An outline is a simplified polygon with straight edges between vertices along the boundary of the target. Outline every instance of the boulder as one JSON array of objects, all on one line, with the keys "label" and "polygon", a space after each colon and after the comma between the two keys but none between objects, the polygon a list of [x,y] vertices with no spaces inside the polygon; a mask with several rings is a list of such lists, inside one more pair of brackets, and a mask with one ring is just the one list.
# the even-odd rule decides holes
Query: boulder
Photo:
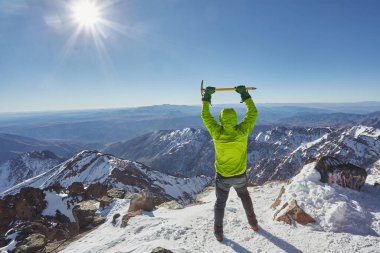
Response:
[{"label": "boulder", "polygon": [[53,191],[57,193],[59,193],[65,190],[65,188],[61,186],[58,182],[55,182],[55,183],[51,185],[44,189],[44,191],[48,191],[52,192]]},{"label": "boulder", "polygon": [[46,244],[46,238],[44,235],[40,234],[32,234],[30,235],[22,241],[17,244],[16,246],[15,253],[34,253],[43,248]]},{"label": "boulder", "polygon": [[125,196],[126,192],[122,189],[117,188],[113,188],[107,191],[107,196],[111,197],[112,198],[116,198],[123,199]]},{"label": "boulder", "polygon": [[158,247],[154,249],[150,252],[153,253],[173,253],[172,251],[161,247]]},{"label": "boulder", "polygon": [[121,226],[119,227],[123,228],[127,226],[129,220],[133,217],[140,215],[142,215],[142,212],[140,208],[139,210],[131,212],[129,212],[125,215],[122,218]]},{"label": "boulder", "polygon": [[344,163],[336,158],[325,156],[318,159],[315,169],[321,174],[321,182],[326,183],[333,184],[337,184],[343,187],[347,187],[356,190],[360,191],[360,188],[364,185],[367,175],[367,173],[365,169],[359,167],[349,163]]},{"label": "boulder", "polygon": [[276,209],[277,207],[281,202],[281,198],[282,196],[285,192],[285,188],[286,187],[282,186],[280,192],[278,196],[274,202],[271,206],[272,209]]},{"label": "boulder", "polygon": [[8,227],[12,221],[16,218],[16,212],[13,203],[13,196],[8,196],[4,199],[0,199],[0,234],[3,234],[10,229]]},{"label": "boulder", "polygon": [[132,197],[130,205],[128,212],[132,212],[140,210],[148,211],[152,211],[155,207],[154,202],[154,197],[149,191],[143,190],[138,194],[136,194]]},{"label": "boulder", "polygon": [[37,213],[34,210],[33,206],[29,204],[29,202],[25,199],[21,199],[16,202],[15,207],[17,217],[22,220],[32,220],[36,217]]},{"label": "boulder", "polygon": [[14,203],[16,215],[19,219],[23,220],[27,220],[31,221],[39,217],[40,217],[41,213],[46,207],[45,195],[41,189],[29,187],[25,187],[20,190],[20,193],[16,194],[14,198]]},{"label": "boulder", "polygon": [[83,183],[79,182],[75,182],[73,183],[68,187],[68,191],[70,195],[79,195],[85,193],[85,189],[84,188]]},{"label": "boulder", "polygon": [[84,201],[80,203],[77,204],[72,210],[73,215],[77,224],[78,224],[79,230],[82,230],[86,228],[93,223],[95,215],[96,215],[97,207],[97,202],[92,200],[88,200],[90,201]]},{"label": "boulder", "polygon": [[113,217],[112,222],[113,225],[116,225],[117,220],[120,216],[120,213],[116,213]]},{"label": "boulder", "polygon": [[36,212],[41,213],[46,207],[45,195],[41,189],[37,188],[30,187],[26,187],[21,189],[19,194],[22,199],[26,199],[33,207],[36,211]]},{"label": "boulder", "polygon": [[94,218],[92,223],[90,224],[94,227],[98,226],[102,224],[106,221],[106,218],[104,217],[102,217],[98,215],[97,214]]},{"label": "boulder", "polygon": [[99,183],[92,184],[87,187],[85,191],[85,194],[87,198],[94,199],[98,199],[107,194],[107,186],[102,184],[98,182]]},{"label": "boulder", "polygon": [[112,203],[113,202],[113,198],[112,198],[108,196],[105,196],[101,197],[100,201],[99,199],[100,205],[98,205],[102,208],[103,208],[108,205]]},{"label": "boulder", "polygon": [[19,224],[14,227],[15,231],[16,231],[21,234],[26,235],[37,234],[41,234],[45,236],[47,236],[49,233],[49,229],[44,224],[37,222],[33,222],[27,221]]},{"label": "boulder", "polygon": [[[315,223],[315,219],[314,219],[301,208],[298,205],[296,200],[292,200],[287,210],[278,217],[277,216],[277,221],[282,221],[290,225],[292,224],[292,220],[293,220],[300,224],[305,225],[311,223]],[[275,217],[284,209],[288,206],[288,203],[285,203],[281,209],[277,212],[276,211]]]},{"label": "boulder", "polygon": [[174,201],[165,202],[159,205],[158,207],[164,207],[168,209],[174,210],[177,209],[183,209],[184,207],[184,206],[173,200]]}]

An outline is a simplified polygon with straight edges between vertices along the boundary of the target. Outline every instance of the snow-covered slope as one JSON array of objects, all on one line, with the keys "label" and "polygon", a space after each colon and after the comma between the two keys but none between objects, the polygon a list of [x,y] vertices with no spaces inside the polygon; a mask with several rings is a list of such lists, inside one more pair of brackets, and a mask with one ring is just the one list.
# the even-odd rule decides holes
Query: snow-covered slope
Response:
[{"label": "snow-covered slope", "polygon": [[212,179],[204,176],[189,178],[181,178],[170,176],[160,172],[155,171],[144,165],[139,163],[120,159],[111,155],[102,154],[96,151],[82,151],[70,159],[63,163],[40,175],[25,181],[17,185],[2,193],[4,195],[15,193],[22,187],[30,186],[42,189],[57,183],[66,188],[70,186],[73,182],[81,182],[86,186],[98,182],[107,184],[109,186],[121,188],[133,192],[146,188],[161,196],[165,199],[175,199],[180,202],[185,203],[189,203],[193,201],[196,194],[202,190]]},{"label": "snow-covered slope", "polygon": [[27,179],[34,177],[49,170],[58,164],[63,160],[51,152],[47,151],[43,151],[41,152],[28,152],[11,159],[4,163],[0,165],[0,193]]},{"label": "snow-covered slope", "polygon": [[[198,129],[184,128],[186,129],[170,131],[168,130],[154,132],[134,139],[126,142],[118,143],[112,145],[104,151],[124,158],[139,161],[153,168],[170,174],[179,175],[192,176],[201,174],[211,176],[214,174],[214,147],[211,139],[207,131]],[[296,148],[303,143],[309,142],[319,138],[325,134],[332,131],[328,128],[294,128],[276,127],[266,131],[259,131],[257,135],[251,135],[249,139],[249,166],[271,157],[274,152],[280,160],[285,155],[290,153]],[[276,165],[280,162],[276,160]]]},{"label": "snow-covered slope", "polygon": [[[380,221],[380,203],[378,202],[380,194],[380,188],[376,188],[367,183],[364,188],[360,191],[353,190],[349,188],[344,188],[336,184],[328,185],[320,182],[321,177],[319,172],[315,169],[316,162],[312,162],[304,166],[300,172],[292,179],[290,184],[285,186],[285,192],[281,197],[281,203],[277,208],[279,210],[284,203],[290,203],[293,199],[297,201],[298,205],[316,220],[316,224],[311,226],[316,230],[338,232],[345,232],[353,234],[380,236],[378,224],[375,223]],[[380,179],[380,175],[369,175],[370,182]]]},{"label": "snow-covered slope", "polygon": [[[260,166],[261,162],[255,165],[254,166],[250,173],[252,181],[256,182],[265,179],[276,180],[289,179],[302,167],[305,161],[323,156],[331,156],[360,167],[365,168],[376,167],[380,169],[376,163],[379,159],[380,155],[380,129],[363,126],[354,126],[356,127],[345,128],[336,130],[324,135],[320,138],[310,142],[302,144],[294,150],[288,155],[281,157],[281,159],[277,165],[272,167],[266,166]],[[268,158],[266,159],[278,160],[277,156],[273,156],[272,158]]]},{"label": "snow-covered slope", "polygon": [[[364,235],[344,232],[338,233],[322,231],[315,226],[290,226],[281,222],[273,221],[272,216],[273,212],[270,207],[284,183],[269,183],[262,186],[248,188],[250,192],[261,229],[260,233],[254,233],[249,227],[241,203],[234,190],[231,190],[227,204],[224,223],[225,227],[224,232],[226,238],[222,244],[216,241],[213,234],[213,207],[215,199],[215,193],[213,188],[206,192],[202,199],[204,203],[177,210],[169,210],[163,207],[151,212],[145,212],[144,215],[135,217],[130,220],[126,228],[120,228],[120,221],[113,225],[111,223],[114,214],[118,213],[122,215],[127,212],[129,203],[127,200],[118,200],[109,211],[104,214],[108,219],[105,223],[95,230],[69,245],[63,252],[123,252],[146,253],[159,246],[169,249],[177,253],[199,252],[218,253],[237,252],[241,253],[256,252],[378,252],[380,244],[380,208],[374,204],[380,193],[380,189],[366,184],[361,193],[364,197],[361,207],[372,214],[371,231]],[[365,217],[366,222],[370,221],[370,217]]]},{"label": "snow-covered slope", "polygon": [[103,151],[106,153],[110,153],[123,158],[141,162],[157,170],[174,175],[190,176],[203,175],[211,176],[214,174],[213,165],[214,150],[212,141],[207,131],[199,129],[186,128],[179,130],[161,130],[138,137],[126,142],[115,143]]}]

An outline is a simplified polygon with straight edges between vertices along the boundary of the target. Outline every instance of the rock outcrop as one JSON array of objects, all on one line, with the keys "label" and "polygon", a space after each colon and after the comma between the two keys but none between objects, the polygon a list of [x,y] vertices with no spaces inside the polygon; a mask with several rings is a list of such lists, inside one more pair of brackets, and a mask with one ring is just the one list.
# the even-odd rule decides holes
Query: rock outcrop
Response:
[{"label": "rock outcrop", "polygon": [[321,182],[326,183],[333,184],[335,183],[343,187],[347,187],[355,190],[359,190],[364,184],[367,177],[367,173],[365,169],[359,167],[349,163],[344,163],[337,159],[329,156],[326,156],[319,158],[315,168],[321,175]]},{"label": "rock outcrop", "polygon": [[[315,219],[313,218],[308,214],[301,208],[298,205],[296,200],[292,200],[289,206],[286,202],[281,209],[275,213],[274,218],[278,221],[282,221],[290,225],[291,225],[293,220],[300,224],[305,225],[311,223],[315,223]],[[277,217],[276,217],[282,210],[286,208],[287,207],[289,208],[283,213]]]},{"label": "rock outcrop", "polygon": [[158,248],[154,248],[151,252],[152,253],[173,253],[172,251],[161,247],[156,247]]},{"label": "rock outcrop", "polygon": [[68,190],[69,194],[73,195],[77,195],[84,194],[85,192],[84,186],[83,183],[79,182],[75,182],[71,184],[68,188]]},{"label": "rock outcrop", "polygon": [[139,193],[134,195],[131,200],[130,206],[128,211],[131,212],[140,211],[138,210],[148,211],[152,211],[155,207],[155,202],[153,194],[148,191],[144,190],[143,190]]}]

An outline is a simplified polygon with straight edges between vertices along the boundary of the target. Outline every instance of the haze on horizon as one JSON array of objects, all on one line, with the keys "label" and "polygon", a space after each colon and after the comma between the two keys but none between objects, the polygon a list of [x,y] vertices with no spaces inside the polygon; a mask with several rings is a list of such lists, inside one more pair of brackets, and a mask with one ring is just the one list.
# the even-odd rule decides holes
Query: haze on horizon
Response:
[{"label": "haze on horizon", "polygon": [[[0,0],[0,112],[68,110],[98,108],[119,108],[161,104],[185,104],[194,105],[200,103],[200,81],[204,79],[206,85],[225,87],[242,84],[258,87],[257,91],[251,93],[257,103],[298,103],[321,102],[329,103],[371,101],[380,101],[380,15],[380,2],[375,0],[291,1],[272,0],[266,1],[179,1],[173,0],[155,1],[141,0],[119,1],[115,0],[103,1],[87,0],[71,1],[24,0],[14,1]],[[214,104],[236,104],[241,101],[236,93],[217,93],[213,98]],[[89,9],[82,3],[93,5]]]}]

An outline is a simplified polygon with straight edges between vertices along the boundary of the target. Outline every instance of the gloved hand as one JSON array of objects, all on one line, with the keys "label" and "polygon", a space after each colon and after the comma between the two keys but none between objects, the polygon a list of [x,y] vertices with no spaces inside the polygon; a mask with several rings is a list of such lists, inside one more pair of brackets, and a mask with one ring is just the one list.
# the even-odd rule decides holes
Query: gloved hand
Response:
[{"label": "gloved hand", "polygon": [[203,93],[202,101],[207,101],[211,103],[211,96],[215,91],[215,87],[206,87],[205,90],[204,95]]},{"label": "gloved hand", "polygon": [[246,91],[246,87],[243,85],[235,87],[235,91],[241,95],[241,96],[242,101],[240,102],[244,102],[246,99],[251,98],[251,97],[247,90]]}]

